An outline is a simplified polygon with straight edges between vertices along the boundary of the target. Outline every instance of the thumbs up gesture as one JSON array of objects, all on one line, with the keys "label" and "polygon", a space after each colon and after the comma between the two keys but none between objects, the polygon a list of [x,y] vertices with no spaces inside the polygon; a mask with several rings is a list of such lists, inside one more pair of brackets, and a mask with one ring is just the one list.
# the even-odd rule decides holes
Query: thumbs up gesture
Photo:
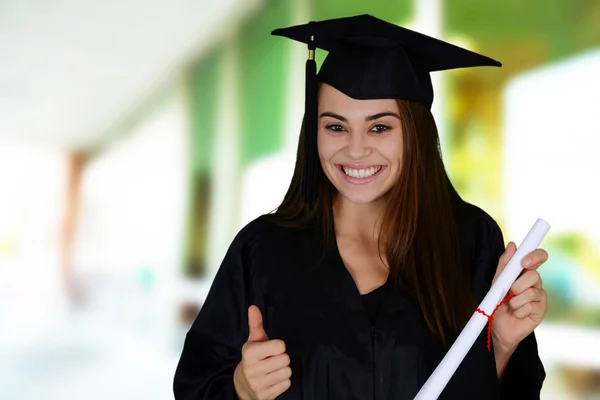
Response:
[{"label": "thumbs up gesture", "polygon": [[291,377],[290,358],[285,352],[285,342],[275,339],[270,341],[263,327],[263,320],[260,310],[255,306],[250,306],[248,310],[249,336],[247,341],[242,348],[242,359],[236,368],[234,375],[234,384],[238,397],[242,400],[270,400],[274,399],[289,388],[291,384],[290,377]]}]

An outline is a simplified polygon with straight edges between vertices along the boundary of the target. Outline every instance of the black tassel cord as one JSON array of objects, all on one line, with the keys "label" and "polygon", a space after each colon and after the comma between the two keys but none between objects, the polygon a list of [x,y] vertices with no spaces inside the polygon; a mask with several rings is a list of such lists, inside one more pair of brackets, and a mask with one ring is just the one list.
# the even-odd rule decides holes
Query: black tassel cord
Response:
[{"label": "black tassel cord", "polygon": [[311,40],[308,45],[309,53],[309,57],[306,62],[305,124],[305,154],[304,167],[302,179],[302,196],[305,203],[312,207],[315,203],[317,195],[317,172],[320,165],[318,158],[317,137],[317,116],[318,112],[317,101],[317,92],[316,63],[314,59],[315,49],[314,37],[312,35]]}]

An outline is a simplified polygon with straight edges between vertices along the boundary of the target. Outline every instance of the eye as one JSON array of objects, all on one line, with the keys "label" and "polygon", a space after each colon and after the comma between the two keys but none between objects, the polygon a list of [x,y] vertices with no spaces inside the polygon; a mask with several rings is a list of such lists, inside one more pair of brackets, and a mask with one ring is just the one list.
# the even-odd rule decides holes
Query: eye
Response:
[{"label": "eye", "polygon": [[384,133],[390,129],[392,129],[388,126],[383,124],[378,124],[374,126],[373,127],[371,130],[376,133]]},{"label": "eye", "polygon": [[326,128],[327,129],[334,132],[343,132],[344,130],[344,129],[341,125],[337,124],[329,124],[331,125],[327,125]]}]

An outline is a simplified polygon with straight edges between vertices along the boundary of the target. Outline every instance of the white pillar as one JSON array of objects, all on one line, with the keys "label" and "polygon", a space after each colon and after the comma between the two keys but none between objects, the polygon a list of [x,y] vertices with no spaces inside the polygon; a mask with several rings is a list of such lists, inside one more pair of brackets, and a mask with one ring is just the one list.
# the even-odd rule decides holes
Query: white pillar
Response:
[{"label": "white pillar", "polygon": [[[414,29],[422,33],[439,39],[444,40],[443,11],[443,5],[442,0],[415,0]],[[447,152],[447,141],[448,137],[447,133],[446,114],[445,110],[446,104],[446,96],[445,73],[443,72],[434,72],[431,74],[434,94],[434,101],[432,106],[432,110],[438,129],[442,149],[444,152],[444,163],[448,169],[451,161]]]},{"label": "white pillar", "polygon": [[[286,154],[291,153],[295,159],[301,124],[304,112],[305,92],[305,65],[308,54],[307,48],[300,43],[292,40],[287,40],[288,58],[286,90],[284,118],[284,132],[285,136],[284,151]],[[310,21],[312,15],[308,0],[291,1],[291,13],[292,17],[289,25],[295,25],[304,24]]]},{"label": "white pillar", "polygon": [[210,171],[211,175],[211,193],[209,211],[209,226],[207,260],[207,278],[212,280],[218,269],[229,246],[236,232],[238,211],[240,204],[237,188],[238,183],[237,174],[239,159],[240,122],[239,91],[239,63],[235,36],[232,32],[230,39],[224,42],[219,81],[217,92],[218,96],[216,116],[213,135],[212,163]]},{"label": "white pillar", "polygon": [[[286,80],[286,91],[283,99],[284,103],[282,131],[284,138],[283,148],[273,155],[256,161],[244,171],[243,186],[241,199],[241,211],[240,228],[260,215],[270,212],[280,204],[289,186],[293,173],[302,119],[304,112],[305,90],[305,64],[308,53],[307,47],[295,41],[282,38],[276,38],[273,40],[285,40],[288,53],[287,64],[285,68]],[[291,18],[288,25],[296,25],[308,22],[312,14],[309,0],[293,0],[291,4]]]}]

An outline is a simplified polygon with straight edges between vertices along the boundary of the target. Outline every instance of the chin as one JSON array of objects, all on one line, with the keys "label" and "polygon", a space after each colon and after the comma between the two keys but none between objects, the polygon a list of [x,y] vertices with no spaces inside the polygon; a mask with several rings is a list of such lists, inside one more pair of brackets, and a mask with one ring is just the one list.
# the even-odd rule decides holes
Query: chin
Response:
[{"label": "chin", "polygon": [[354,204],[359,205],[365,205],[376,202],[380,201],[384,197],[385,193],[376,193],[372,192],[358,193],[358,191],[348,190],[338,191],[345,199]]}]

